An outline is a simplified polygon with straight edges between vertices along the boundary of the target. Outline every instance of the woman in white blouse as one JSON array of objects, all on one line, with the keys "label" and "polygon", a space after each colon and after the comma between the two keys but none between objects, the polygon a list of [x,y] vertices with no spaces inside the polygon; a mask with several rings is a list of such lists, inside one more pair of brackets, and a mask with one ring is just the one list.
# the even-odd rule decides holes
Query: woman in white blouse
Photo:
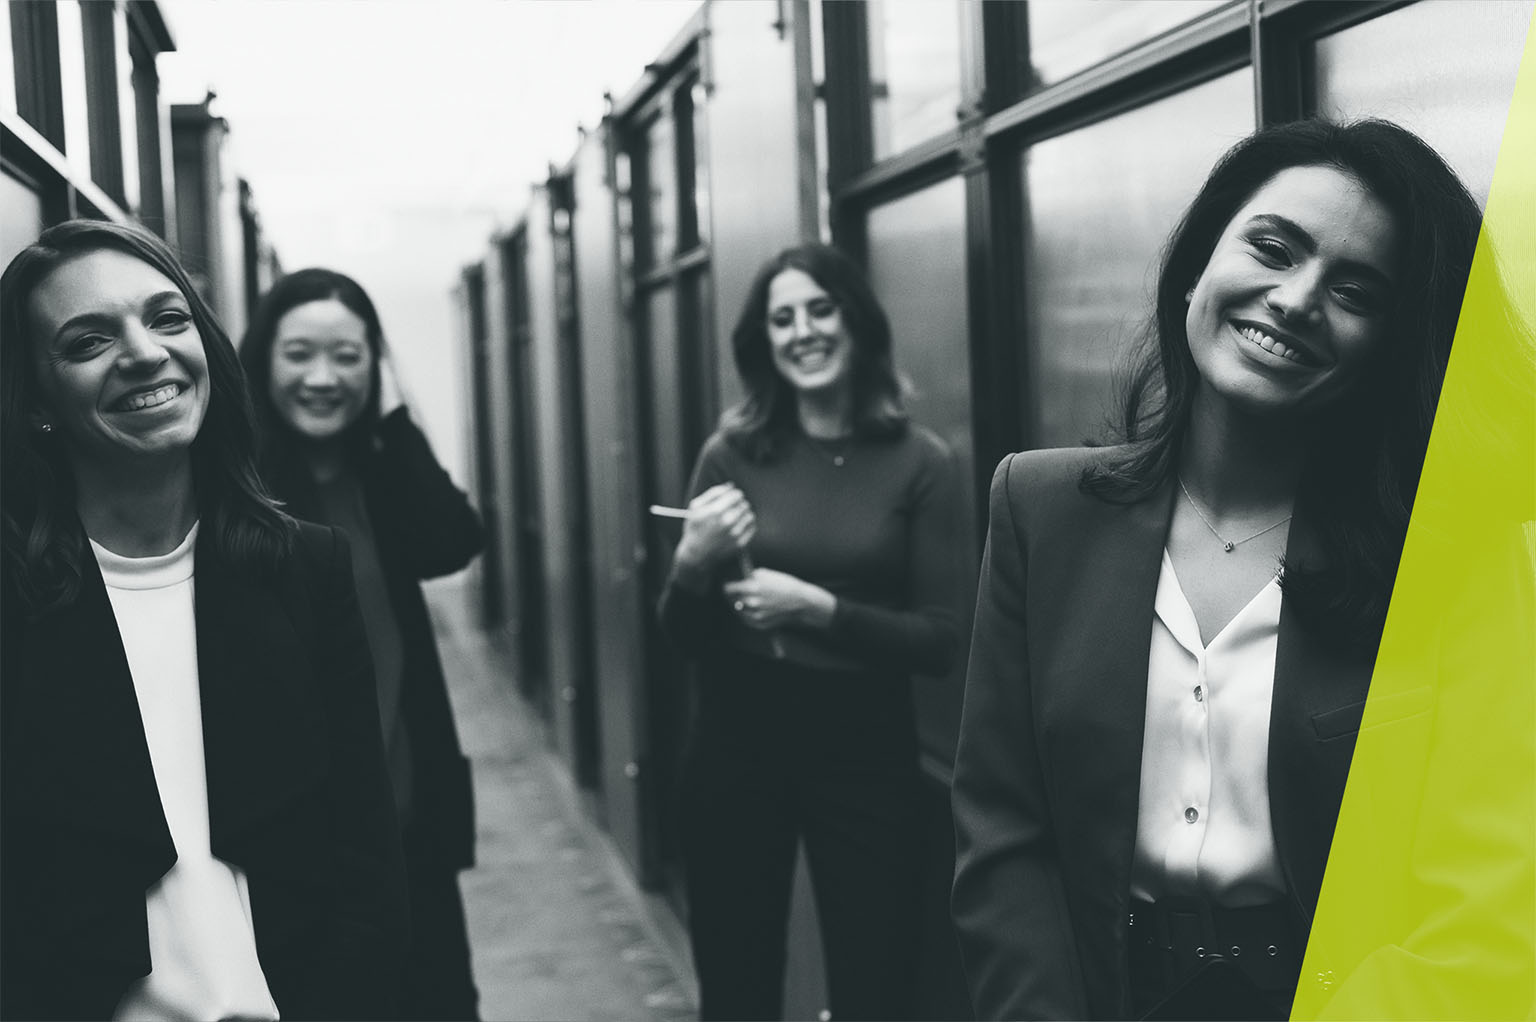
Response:
[{"label": "woman in white blouse", "polygon": [[1011,454],[996,471],[953,789],[958,848],[952,909],[979,1018],[1286,1017],[1294,991],[1481,217],[1476,205],[1441,159],[1412,133],[1380,120],[1341,126],[1312,120],[1261,130],[1220,160],[1172,236],[1162,264],[1145,356],[1127,391],[1118,446]]},{"label": "woman in white blouse", "polygon": [[165,244],[140,228],[74,220],[51,228],[13,260],[0,279],[0,410],[3,427],[3,651],[0,768],[0,1014],[7,1018],[239,1019],[391,1017],[406,926],[402,865],[374,698],[372,668],[342,535],[294,522],[268,496],[255,475],[253,414],[234,350]]}]

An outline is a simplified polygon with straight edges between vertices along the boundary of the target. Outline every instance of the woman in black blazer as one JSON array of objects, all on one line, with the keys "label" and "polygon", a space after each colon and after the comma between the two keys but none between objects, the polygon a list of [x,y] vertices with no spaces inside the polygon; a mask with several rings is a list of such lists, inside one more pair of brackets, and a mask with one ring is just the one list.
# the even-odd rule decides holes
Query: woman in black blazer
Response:
[{"label": "woman in black blazer", "polygon": [[478,1001],[457,874],[474,863],[475,828],[471,775],[460,746],[420,581],[462,570],[480,550],[483,542],[480,518],[434,457],[427,440],[410,419],[385,355],[382,327],[372,302],[356,281],[328,269],[305,269],[281,278],[260,302],[240,349],[263,434],[262,472],[292,514],[304,520],[342,527],[352,541],[359,596],[379,679],[379,709],[404,845],[412,913],[412,945],[406,973],[405,1017],[436,1020],[476,1018]]},{"label": "woman in black blazer", "polygon": [[1452,172],[1418,137],[1384,121],[1342,126],[1307,121],[1261,130],[1220,160],[1174,233],[1161,266],[1148,355],[1130,386],[1119,447],[1011,454],[996,471],[953,789],[958,849],[952,905],[975,1007],[981,1018],[1110,1018],[1145,1014],[1201,972],[1202,977],[1161,1010],[1202,1017],[1285,1017],[1293,995],[1477,234],[1480,212]]},{"label": "woman in black blazer", "polygon": [[347,543],[336,531],[300,525],[279,510],[255,476],[255,424],[234,350],[165,244],[140,228],[75,220],[51,228],[13,260],[0,279],[0,415],[3,420],[3,709],[0,888],[0,1014],[7,1018],[392,1018],[408,925],[402,860],[374,705],[372,667],[352,586]]}]

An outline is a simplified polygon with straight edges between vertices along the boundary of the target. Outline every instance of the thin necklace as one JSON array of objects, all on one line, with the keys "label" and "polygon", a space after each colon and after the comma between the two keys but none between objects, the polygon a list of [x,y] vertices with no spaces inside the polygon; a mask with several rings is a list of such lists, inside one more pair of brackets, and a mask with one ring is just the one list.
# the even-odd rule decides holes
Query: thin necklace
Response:
[{"label": "thin necklace", "polygon": [[1291,521],[1294,515],[1288,515],[1281,520],[1249,536],[1235,541],[1224,538],[1217,530],[1190,493],[1183,481],[1181,476],[1177,476],[1180,487],[1189,503],[1198,516],[1208,529],[1222,544],[1224,552],[1231,553],[1236,547],[1270,532]]},{"label": "thin necklace", "polygon": [[834,439],[823,439],[812,436],[808,433],[803,434],[813,449],[822,457],[835,467],[843,467],[846,459],[843,446],[851,439],[851,433]]}]

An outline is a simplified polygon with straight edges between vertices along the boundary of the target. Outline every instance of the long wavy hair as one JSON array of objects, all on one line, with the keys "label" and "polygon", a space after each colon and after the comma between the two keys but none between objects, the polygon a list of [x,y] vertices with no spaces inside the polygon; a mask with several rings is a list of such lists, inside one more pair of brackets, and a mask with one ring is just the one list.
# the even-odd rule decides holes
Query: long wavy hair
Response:
[{"label": "long wavy hair", "polygon": [[250,383],[261,436],[261,464],[276,482],[303,466],[302,450],[313,441],[294,429],[280,412],[271,395],[272,353],[281,319],[295,308],[316,301],[337,300],[364,323],[367,343],[372,355],[368,396],[360,416],[341,433],[345,451],[354,464],[370,450],[380,418],[380,365],[385,343],[380,319],[369,296],[357,282],[342,273],[322,268],[308,268],[288,274],[277,281],[258,304],[240,346],[240,357]]},{"label": "long wavy hair", "polygon": [[764,264],[753,281],[732,336],[733,355],[747,396],[723,414],[720,425],[727,441],[752,461],[770,460],[799,429],[794,389],[775,368],[767,327],[769,289],[775,276],[794,268],[810,276],[834,300],[852,342],[851,381],[854,435],[873,438],[892,438],[903,434],[909,420],[902,401],[903,386],[894,366],[890,323],[861,269],[842,252],[823,244],[809,244],[785,249]]},{"label": "long wavy hair", "polygon": [[1221,234],[1241,207],[1281,170],[1301,166],[1330,166],[1357,179],[1394,217],[1403,259],[1396,299],[1382,331],[1387,338],[1348,395],[1318,412],[1306,426],[1307,460],[1295,507],[1320,529],[1323,555],[1316,564],[1286,563],[1283,585],[1299,611],[1317,631],[1344,646],[1375,649],[1385,616],[1481,224],[1480,209],[1455,174],[1432,148],[1411,132],[1386,120],[1370,119],[1342,124],[1313,119],[1262,128],[1222,156],[1171,236],[1162,258],[1153,313],[1124,386],[1116,439],[1129,446],[1084,474],[1083,489],[1113,502],[1132,502],[1148,496],[1175,473],[1199,380],[1185,328],[1186,294],[1203,272]]},{"label": "long wavy hair", "polygon": [[171,280],[187,301],[207,359],[210,390],[208,411],[191,449],[191,466],[202,537],[224,559],[251,570],[270,571],[290,548],[295,524],[269,495],[256,470],[254,415],[238,359],[230,341],[165,242],[138,226],[91,220],[71,220],[46,229],[36,242],[20,252],[0,276],[0,505],[0,555],[25,613],[35,615],[72,603],[78,594],[88,548],[76,509],[76,493],[68,454],[59,436],[37,431],[33,421],[43,410],[37,373],[35,326],[29,308],[34,291],[57,269],[68,262],[97,251],[113,250],[140,260]]}]

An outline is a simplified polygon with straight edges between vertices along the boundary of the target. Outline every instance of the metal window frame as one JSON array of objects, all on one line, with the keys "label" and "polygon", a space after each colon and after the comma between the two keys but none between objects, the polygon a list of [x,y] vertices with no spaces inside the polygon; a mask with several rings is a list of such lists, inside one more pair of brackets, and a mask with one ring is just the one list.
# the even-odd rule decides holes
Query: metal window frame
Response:
[{"label": "metal window frame", "polygon": [[1416,2],[1407,0],[1237,0],[1141,42],[1059,82],[1030,91],[1027,2],[970,4],[969,32],[962,44],[962,119],[958,127],[881,160],[873,160],[866,10],[862,0],[823,5],[826,49],[839,57],[828,65],[824,91],[830,137],[828,177],[834,242],[867,266],[866,219],[873,208],[960,173],[967,181],[966,243],[977,506],[984,515],[989,466],[1006,453],[1033,445],[1021,397],[1031,392],[1023,344],[1025,313],[1021,153],[1030,145],[1162,99],[1246,65],[1253,66],[1255,123],[1261,127],[1313,113],[1311,45],[1316,39]]},{"label": "metal window frame", "polygon": [[116,12],[116,3],[87,3],[81,5],[81,23],[85,61],[85,90],[90,172],[95,183],[121,206],[127,206],[123,152],[123,127],[119,97],[119,79]]}]

